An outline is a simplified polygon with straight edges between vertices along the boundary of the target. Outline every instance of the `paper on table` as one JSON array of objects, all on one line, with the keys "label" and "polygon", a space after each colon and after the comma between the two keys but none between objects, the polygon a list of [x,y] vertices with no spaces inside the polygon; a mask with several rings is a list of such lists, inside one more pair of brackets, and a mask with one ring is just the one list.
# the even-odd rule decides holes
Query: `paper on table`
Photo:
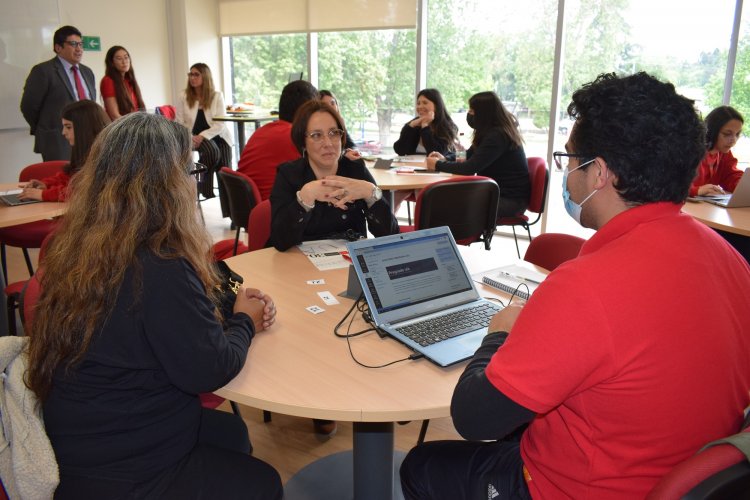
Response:
[{"label": "paper on table", "polygon": [[346,268],[351,264],[343,255],[347,255],[346,244],[346,240],[316,240],[301,243],[298,247],[316,267],[320,271]]},{"label": "paper on table", "polygon": [[474,280],[504,291],[510,294],[514,293],[525,300],[530,296],[546,277],[546,275],[519,265],[511,264],[476,274],[472,276]]}]

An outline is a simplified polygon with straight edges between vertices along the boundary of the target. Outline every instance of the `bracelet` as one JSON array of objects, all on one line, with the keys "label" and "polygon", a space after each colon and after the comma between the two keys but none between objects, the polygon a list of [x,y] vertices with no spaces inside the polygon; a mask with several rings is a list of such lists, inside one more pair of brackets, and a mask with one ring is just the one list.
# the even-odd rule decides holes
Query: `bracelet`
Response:
[{"label": "bracelet", "polygon": [[308,205],[302,200],[301,196],[301,192],[299,189],[296,193],[296,198],[298,203],[308,212],[314,209],[315,205]]}]

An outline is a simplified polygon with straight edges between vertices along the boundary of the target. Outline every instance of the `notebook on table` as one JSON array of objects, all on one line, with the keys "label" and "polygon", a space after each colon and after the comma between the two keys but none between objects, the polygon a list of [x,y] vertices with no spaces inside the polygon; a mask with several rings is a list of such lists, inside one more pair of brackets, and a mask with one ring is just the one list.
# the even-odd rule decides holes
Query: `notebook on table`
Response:
[{"label": "notebook on table", "polygon": [[516,264],[512,264],[474,275],[475,279],[495,288],[527,300],[546,277],[543,273],[537,272]]},{"label": "notebook on table", "polygon": [[727,208],[731,208],[750,207],[750,168],[744,172],[733,193],[721,195],[699,196],[693,198]]},{"label": "notebook on table", "polygon": [[470,358],[482,342],[490,320],[501,306],[481,298],[475,286],[448,227],[440,227],[347,243],[347,247],[373,319],[378,328],[400,341],[438,365],[447,366]]},{"label": "notebook on table", "polygon": [[21,194],[21,190],[16,191],[11,191],[3,192],[3,194],[0,194],[0,202],[6,205],[10,206],[25,205],[25,204],[38,203],[40,200],[28,199],[20,199],[19,196]]}]

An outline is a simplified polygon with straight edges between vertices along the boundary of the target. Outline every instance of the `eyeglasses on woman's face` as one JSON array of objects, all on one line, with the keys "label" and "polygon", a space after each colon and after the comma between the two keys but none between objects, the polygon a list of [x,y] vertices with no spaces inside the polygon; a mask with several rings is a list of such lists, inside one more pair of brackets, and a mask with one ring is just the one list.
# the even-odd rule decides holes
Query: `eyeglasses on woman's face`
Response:
[{"label": "eyeglasses on woman's face", "polygon": [[344,136],[344,131],[340,129],[332,129],[327,132],[316,130],[305,134],[305,136],[311,139],[315,143],[319,143],[323,141],[324,137],[328,137],[333,143],[339,140]]}]

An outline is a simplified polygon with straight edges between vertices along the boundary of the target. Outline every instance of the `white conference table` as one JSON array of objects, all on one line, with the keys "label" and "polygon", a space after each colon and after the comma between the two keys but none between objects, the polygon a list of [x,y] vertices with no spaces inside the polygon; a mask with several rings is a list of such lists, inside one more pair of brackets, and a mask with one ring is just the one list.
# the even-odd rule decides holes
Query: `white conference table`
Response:
[{"label": "white conference table", "polygon": [[[222,397],[264,410],[302,417],[349,421],[354,423],[353,451],[328,456],[306,467],[287,483],[285,490],[288,499],[311,498],[348,498],[382,500],[401,497],[397,473],[400,460],[394,460],[394,422],[448,417],[452,393],[465,362],[443,369],[425,359],[406,361],[378,369],[365,368],[352,361],[346,339],[334,337],[333,326],[342,319],[352,304],[351,300],[339,297],[340,305],[327,306],[316,293],[329,290],[334,296],[346,289],[348,273],[346,269],[319,271],[296,247],[282,254],[271,248],[236,256],[227,261],[231,268],[244,277],[246,285],[259,288],[273,297],[278,309],[277,322],[271,329],[256,336],[244,367],[237,377],[217,392]],[[351,348],[358,360],[366,364],[377,365],[408,357],[412,352],[405,346],[390,338],[381,338],[374,332],[350,339]],[[478,245],[472,248],[460,247],[471,272],[478,272],[502,265]],[[500,292],[484,285],[478,285],[483,296],[507,297]],[[365,326],[358,312],[351,331],[359,331]],[[304,309],[313,304],[326,310],[316,315]],[[308,280],[325,279],[324,285],[309,285]],[[323,472],[332,468],[339,471],[335,478]]]}]

